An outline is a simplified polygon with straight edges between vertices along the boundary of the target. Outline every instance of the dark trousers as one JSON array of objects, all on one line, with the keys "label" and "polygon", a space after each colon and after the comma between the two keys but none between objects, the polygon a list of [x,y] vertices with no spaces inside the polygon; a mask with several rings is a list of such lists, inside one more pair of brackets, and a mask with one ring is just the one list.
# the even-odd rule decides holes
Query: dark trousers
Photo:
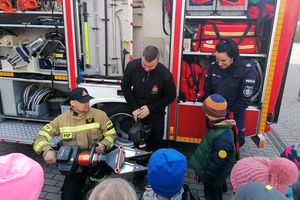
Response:
[{"label": "dark trousers", "polygon": [[[145,125],[150,125],[151,127],[151,133],[147,139],[146,140],[146,147],[148,151],[153,151],[153,152],[163,147],[164,124],[164,113],[160,114],[152,114],[140,121]],[[134,185],[138,185],[139,189],[143,190],[145,189],[146,181],[146,177],[147,171],[141,171],[143,172],[138,172],[134,173],[134,177],[133,179]],[[136,163],[140,165],[147,166],[150,156],[146,156],[148,157],[139,158],[136,162]]]},{"label": "dark trousers", "polygon": [[77,173],[73,173],[75,174],[65,176],[65,178],[62,189],[62,200],[82,200],[83,198],[83,189],[85,185],[85,182],[87,178],[88,174],[87,169],[82,170],[84,171]]},{"label": "dark trousers", "polygon": [[163,147],[163,143],[164,127],[164,113],[154,113],[156,114],[151,114],[147,117],[141,121],[144,124],[150,125],[152,130],[151,134],[150,135],[146,140],[146,144],[148,149],[152,151],[155,151]]},{"label": "dark trousers", "polygon": [[62,200],[80,200],[84,199],[87,192],[91,189],[100,181],[104,178],[111,173],[111,168],[105,163],[101,161],[101,162],[98,167],[88,169],[90,168],[86,167],[82,167],[82,172],[74,173],[75,174],[65,176],[65,178],[62,189]]},{"label": "dark trousers", "polygon": [[239,139],[240,147],[244,145],[245,141],[245,134],[244,136],[245,130],[245,111],[240,111],[242,112],[234,112],[234,118],[236,122],[238,130],[238,135]]},{"label": "dark trousers", "polygon": [[208,185],[204,185],[204,196],[206,200],[222,200],[223,198],[223,189],[222,185],[221,187],[215,187]]}]

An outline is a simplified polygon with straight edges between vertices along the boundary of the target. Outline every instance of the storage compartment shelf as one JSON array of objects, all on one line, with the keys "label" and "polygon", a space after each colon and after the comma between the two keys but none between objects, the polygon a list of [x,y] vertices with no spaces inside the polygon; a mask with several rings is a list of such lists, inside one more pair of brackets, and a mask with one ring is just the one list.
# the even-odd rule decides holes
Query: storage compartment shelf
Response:
[{"label": "storage compartment shelf", "polygon": [[[201,51],[197,52],[191,52],[183,51],[183,54],[186,55],[211,55],[214,53],[203,52],[199,52]],[[245,57],[262,57],[262,58],[266,57],[266,54],[240,54],[240,56]]]},{"label": "storage compartment shelf", "polygon": [[[42,15],[62,15],[63,13],[64,12],[53,11],[55,12],[47,11],[17,11],[13,13],[11,13],[12,15],[17,14],[22,14],[26,15],[27,14]],[[7,12],[1,11],[0,10],[0,14],[7,14]]]},{"label": "storage compartment shelf", "polygon": [[57,28],[61,29],[65,27],[63,26],[47,25],[39,25],[23,24],[0,24],[0,27],[17,27],[32,28]]},{"label": "storage compartment shelf", "polygon": [[220,16],[216,15],[204,16],[190,16],[188,15],[184,18],[189,19],[227,19],[225,20],[230,19],[234,19],[232,20],[236,19],[240,20],[243,19],[247,19],[247,16],[243,15],[244,16]]},{"label": "storage compartment shelf", "polygon": [[[7,77],[0,77],[0,79],[7,80],[11,80],[22,81],[26,82],[39,83],[52,83],[52,81],[50,80],[46,80],[30,79],[21,78]],[[66,85],[68,84],[67,80],[54,80],[53,83],[58,84],[62,84]]]}]

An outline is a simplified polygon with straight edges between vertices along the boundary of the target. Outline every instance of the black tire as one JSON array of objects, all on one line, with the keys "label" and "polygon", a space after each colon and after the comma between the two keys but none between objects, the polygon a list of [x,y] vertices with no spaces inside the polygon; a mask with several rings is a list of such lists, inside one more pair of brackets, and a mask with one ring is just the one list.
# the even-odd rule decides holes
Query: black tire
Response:
[{"label": "black tire", "polygon": [[131,115],[130,109],[129,109],[128,105],[124,103],[125,104],[119,103],[105,103],[100,109],[104,111],[108,116],[109,117],[110,117],[118,113],[126,113]]},{"label": "black tire", "polygon": [[117,133],[117,138],[115,144],[117,146],[122,145],[126,147],[134,147],[134,143],[132,141],[128,140],[128,132],[127,132],[135,122],[131,114],[129,107],[125,104],[111,103],[107,103],[102,106],[101,109],[102,110],[106,113],[113,123]]}]

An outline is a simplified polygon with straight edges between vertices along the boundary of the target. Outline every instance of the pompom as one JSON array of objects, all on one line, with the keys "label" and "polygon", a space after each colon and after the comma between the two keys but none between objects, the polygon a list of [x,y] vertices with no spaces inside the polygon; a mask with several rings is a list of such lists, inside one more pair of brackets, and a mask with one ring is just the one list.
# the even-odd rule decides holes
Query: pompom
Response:
[{"label": "pompom", "polygon": [[277,157],[279,158],[274,158],[272,161],[272,165],[270,171],[270,184],[272,185],[283,194],[287,193],[288,186],[296,182],[298,178],[298,170],[296,165],[291,161],[285,158],[281,158]]}]

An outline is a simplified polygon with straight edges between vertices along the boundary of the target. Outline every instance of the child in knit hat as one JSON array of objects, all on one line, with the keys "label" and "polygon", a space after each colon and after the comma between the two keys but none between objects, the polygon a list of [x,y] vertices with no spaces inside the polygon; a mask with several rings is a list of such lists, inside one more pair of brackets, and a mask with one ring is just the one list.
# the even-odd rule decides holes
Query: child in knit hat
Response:
[{"label": "child in knit hat", "polygon": [[43,186],[44,180],[44,176],[43,169],[40,164],[28,157],[22,154],[18,153],[14,153],[3,156],[0,156],[0,199],[7,200],[22,200],[20,199],[29,200],[35,200],[39,199],[39,196]]},{"label": "child in knit hat", "polygon": [[297,179],[298,175],[298,171],[296,165],[288,159],[284,158],[277,157],[272,160],[266,157],[248,157],[240,160],[235,164],[232,170],[231,175],[231,181],[233,188],[234,192],[237,192],[240,186],[252,182],[260,182],[264,183],[269,184],[285,195],[287,191],[289,185],[293,184]]},{"label": "child in knit hat", "polygon": [[186,159],[184,155],[174,149],[169,148],[169,149],[164,148],[158,150],[154,152],[150,158],[148,166],[148,172],[147,176],[149,184],[146,189],[143,195],[143,200],[163,200],[167,199],[176,200],[181,200],[183,192],[184,175],[186,170]]},{"label": "child in knit hat", "polygon": [[220,94],[212,94],[204,100],[202,108],[206,115],[207,119],[207,131],[201,142],[192,156],[189,162],[190,166],[194,169],[197,174],[201,178],[204,185],[204,195],[206,199],[216,199],[223,200],[223,186],[226,185],[226,178],[229,176],[236,159],[236,153],[234,139],[234,134],[232,130],[234,125],[234,120],[227,120],[225,119],[227,107],[227,102]]},{"label": "child in knit hat", "polygon": [[281,156],[290,160],[296,164],[298,171],[298,180],[290,187],[289,188],[288,196],[290,197],[290,196],[294,198],[294,200],[300,200],[300,142],[297,143],[289,146],[282,152]]},{"label": "child in knit hat", "polygon": [[270,185],[264,183],[254,182],[253,183],[249,183],[241,186],[236,194],[234,199],[237,200],[289,200],[284,196],[280,193],[280,192]]}]

